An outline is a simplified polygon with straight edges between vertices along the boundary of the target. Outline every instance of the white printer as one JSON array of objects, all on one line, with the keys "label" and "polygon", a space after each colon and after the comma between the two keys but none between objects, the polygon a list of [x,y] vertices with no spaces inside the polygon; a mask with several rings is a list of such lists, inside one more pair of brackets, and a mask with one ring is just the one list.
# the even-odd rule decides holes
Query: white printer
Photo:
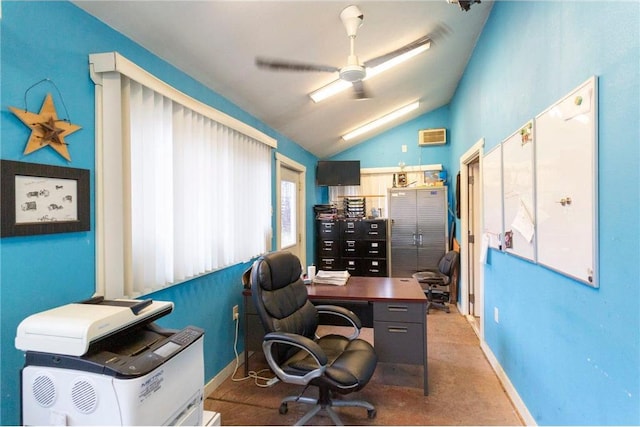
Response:
[{"label": "white printer", "polygon": [[173,311],[173,303],[148,300],[105,300],[101,296],[86,301],[70,304],[32,315],[20,323],[15,341],[16,348],[26,352],[21,377],[23,425],[203,425],[203,390],[204,372],[203,349],[204,330],[191,326],[179,331],[162,329],[152,322]]}]

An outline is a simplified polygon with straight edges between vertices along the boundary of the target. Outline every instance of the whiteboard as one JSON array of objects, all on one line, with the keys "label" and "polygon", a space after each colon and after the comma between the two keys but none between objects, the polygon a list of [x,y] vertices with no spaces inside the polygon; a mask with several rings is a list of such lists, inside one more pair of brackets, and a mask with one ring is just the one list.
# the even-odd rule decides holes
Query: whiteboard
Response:
[{"label": "whiteboard", "polygon": [[537,260],[541,264],[594,287],[598,287],[597,272],[597,86],[596,77],[592,77],[535,118],[536,143],[536,207],[537,229]]},{"label": "whiteboard", "polygon": [[534,194],[534,128],[532,119],[502,142],[503,210],[504,227],[503,246],[506,252],[535,262],[535,217]]},{"label": "whiteboard", "polygon": [[503,229],[502,188],[502,146],[498,145],[488,152],[483,156],[482,171],[483,219],[483,233],[489,240],[488,244],[490,248],[501,249],[501,234]]}]

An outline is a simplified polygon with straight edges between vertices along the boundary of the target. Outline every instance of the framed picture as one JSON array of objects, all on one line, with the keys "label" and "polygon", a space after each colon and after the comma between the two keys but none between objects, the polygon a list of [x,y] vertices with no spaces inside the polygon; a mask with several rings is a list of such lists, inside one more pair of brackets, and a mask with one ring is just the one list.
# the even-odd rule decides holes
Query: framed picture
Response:
[{"label": "framed picture", "polygon": [[0,216],[0,233],[1,237],[85,231],[90,231],[90,205],[89,174],[88,170],[5,160],[1,160],[0,167],[1,171]]}]

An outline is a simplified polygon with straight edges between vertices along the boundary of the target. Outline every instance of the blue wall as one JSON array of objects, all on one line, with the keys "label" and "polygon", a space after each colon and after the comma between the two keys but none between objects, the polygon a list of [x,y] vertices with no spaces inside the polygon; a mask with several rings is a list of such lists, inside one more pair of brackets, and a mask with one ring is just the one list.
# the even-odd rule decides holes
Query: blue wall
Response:
[{"label": "blue wall", "polygon": [[[399,162],[404,162],[406,166],[414,166],[428,164],[443,164],[444,168],[449,168],[449,155],[450,149],[449,145],[422,147],[418,146],[418,130],[432,128],[449,128],[449,108],[445,106],[424,114],[408,122],[384,132],[364,142],[333,156],[331,160],[343,160],[356,159],[361,161],[361,167],[365,168],[388,167],[398,166]],[[401,149],[402,145],[407,145],[407,152],[403,153]],[[449,131],[447,137],[451,136]]]},{"label": "blue wall", "polygon": [[[536,422],[542,425],[640,425],[640,153],[640,2],[542,2],[496,2],[447,112],[442,108],[384,133],[338,155],[334,159],[360,158],[364,167],[397,166],[401,159],[407,164],[443,163],[451,178],[459,171],[459,157],[481,138],[485,138],[485,151],[495,146],[526,122],[593,75],[599,77],[599,242],[600,289],[594,289],[537,265],[491,250],[485,270],[485,339]],[[443,151],[435,147],[417,149],[414,143],[418,128],[447,127],[450,142]],[[401,158],[401,144],[408,144],[410,160]],[[493,322],[493,307],[500,309],[500,324]]]},{"label": "blue wall", "polygon": [[[17,326],[22,319],[33,313],[90,297],[95,289],[95,231],[94,187],[95,127],[94,86],[89,77],[88,54],[115,50],[180,90],[263,131],[278,140],[278,151],[307,167],[308,216],[312,218],[312,205],[316,203],[315,170],[316,157],[191,78],[68,2],[24,2],[2,1],[1,36],[1,56],[0,158],[5,159],[89,169],[91,176],[91,232],[3,238],[0,249],[0,300],[1,326],[0,373],[1,377],[0,425],[19,424],[19,371],[23,363],[23,354],[14,348],[14,339]],[[205,328],[205,381],[209,380],[233,360],[233,325],[230,314],[232,305],[241,304],[240,275],[248,264],[242,264],[157,292],[151,296],[159,300],[172,300],[175,304],[175,311],[158,322],[163,326],[178,328],[191,324]],[[47,146],[25,157],[22,153],[31,132],[8,109],[9,105],[24,109],[24,93],[32,84],[49,77],[61,92],[72,123],[82,125],[81,130],[67,137],[72,160],[70,164]],[[59,117],[66,117],[61,99],[52,83],[43,83],[30,90],[27,97],[28,111],[38,111],[47,92],[52,93]],[[307,235],[313,235],[313,221],[308,221]],[[313,258],[313,246],[309,245],[307,259]]]},{"label": "blue wall", "polygon": [[[599,76],[599,193],[600,289],[593,289],[536,265],[492,250],[485,271],[485,339],[538,424],[640,425],[640,175],[640,87],[640,2],[496,2],[451,104],[389,131],[333,158],[360,158],[364,167],[396,166],[401,159],[408,165],[443,163],[451,178],[457,173],[459,156],[484,136],[487,150],[593,74]],[[312,205],[322,198],[322,191],[314,187],[316,158],[182,73],[66,2],[16,3],[2,1],[0,158],[64,166],[64,160],[47,148],[25,157],[21,154],[30,132],[6,108],[22,105],[24,90],[44,77],[52,78],[62,92],[72,120],[84,129],[68,137],[74,167],[90,169],[94,181],[94,131],[93,86],[86,71],[88,53],[116,50],[189,94],[243,120],[279,139],[279,152],[307,166],[308,216],[312,219]],[[28,314],[90,296],[94,290],[94,232],[2,239],[0,248],[1,374],[0,424],[18,423],[18,377],[23,355],[12,347],[17,323]],[[227,316],[231,306],[240,303],[239,276],[244,264],[155,293],[153,298],[174,300],[177,310],[162,320],[164,326],[175,327],[193,324],[206,328],[206,380],[232,361],[232,325]],[[417,129],[446,126],[450,143],[443,147],[417,148]],[[43,84],[30,91],[29,110],[37,110],[46,92],[52,92],[60,112],[55,90]],[[493,307],[500,308],[500,324],[493,323]],[[404,143],[409,148],[404,159],[399,147]],[[313,244],[309,242],[307,257],[313,260]],[[307,236],[313,236],[313,220],[308,223]]]},{"label": "blue wall", "polygon": [[[530,119],[593,75],[599,77],[599,233],[600,289],[594,289],[541,267],[492,250],[489,264],[485,269],[485,339],[538,424],[574,424],[583,425],[640,424],[640,267],[639,232],[640,58],[640,2],[496,2],[451,104],[452,162],[483,136],[486,149],[490,149]],[[493,307],[500,309],[500,324],[493,322]]]},{"label": "blue wall", "polygon": [[[418,131],[423,129],[436,128],[446,128],[448,141],[451,137],[449,106],[444,106],[420,116],[401,125],[386,131],[362,143],[334,155],[330,160],[360,160],[362,168],[398,167],[401,161],[407,166],[416,166],[432,164],[442,164],[444,170],[448,173],[458,167],[458,161],[452,162],[451,155],[451,144],[436,146],[418,146]],[[451,204],[453,201],[454,193],[450,185],[451,179],[447,183],[450,189],[448,194]],[[326,204],[328,200],[328,191],[324,191],[323,199]],[[402,145],[407,146],[407,152],[402,152]]]}]

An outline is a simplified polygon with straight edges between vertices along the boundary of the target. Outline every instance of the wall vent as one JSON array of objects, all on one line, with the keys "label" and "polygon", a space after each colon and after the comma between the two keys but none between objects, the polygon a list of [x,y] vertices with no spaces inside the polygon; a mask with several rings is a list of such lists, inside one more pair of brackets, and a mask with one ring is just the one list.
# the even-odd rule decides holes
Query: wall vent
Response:
[{"label": "wall vent", "polygon": [[419,131],[418,140],[418,145],[420,146],[441,145],[446,144],[446,128],[435,128],[433,129],[427,129]]}]

